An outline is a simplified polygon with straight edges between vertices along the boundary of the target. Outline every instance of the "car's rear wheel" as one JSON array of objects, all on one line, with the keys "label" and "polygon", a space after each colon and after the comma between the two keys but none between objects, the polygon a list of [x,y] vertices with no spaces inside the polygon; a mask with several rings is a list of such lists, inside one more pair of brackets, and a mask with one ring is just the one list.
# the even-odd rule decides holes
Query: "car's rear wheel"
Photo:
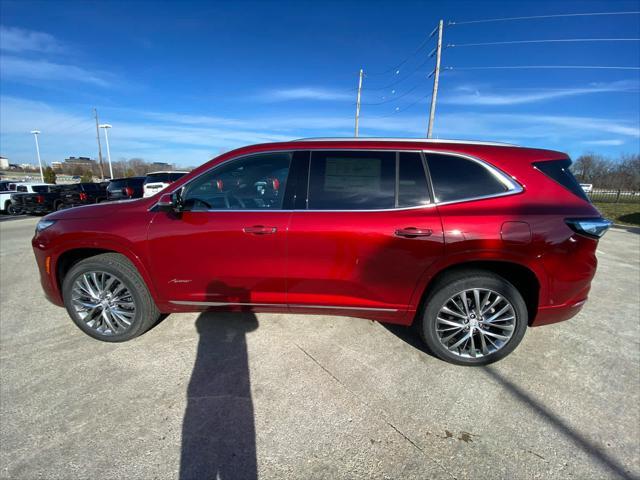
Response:
[{"label": "car's rear wheel", "polygon": [[150,328],[157,320],[160,314],[141,276],[127,258],[119,254],[107,253],[85,259],[74,265],[64,278],[62,289],[66,309],[77,326],[87,334],[97,339],[110,342],[119,342],[128,340],[140,335]]},{"label": "car's rear wheel", "polygon": [[501,276],[488,271],[468,270],[454,273],[441,279],[425,300],[422,317],[418,326],[423,339],[431,351],[443,360],[462,365],[485,365],[503,358],[514,350],[523,338],[528,324],[528,314],[526,305],[520,292],[509,282]]}]

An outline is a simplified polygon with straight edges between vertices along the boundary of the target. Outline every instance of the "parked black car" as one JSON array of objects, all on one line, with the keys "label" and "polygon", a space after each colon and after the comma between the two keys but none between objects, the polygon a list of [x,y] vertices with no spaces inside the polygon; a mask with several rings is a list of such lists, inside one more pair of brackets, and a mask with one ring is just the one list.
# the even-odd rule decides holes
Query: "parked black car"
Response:
[{"label": "parked black car", "polygon": [[56,185],[40,185],[32,188],[36,193],[11,193],[11,203],[14,210],[21,213],[32,215],[49,213],[55,210],[60,200],[60,186]]},{"label": "parked black car", "polygon": [[143,186],[146,176],[140,177],[133,177],[114,179],[110,182],[107,188],[107,200],[111,201],[114,200],[122,200],[143,197]]},{"label": "parked black car", "polygon": [[107,199],[107,189],[106,184],[88,182],[90,183],[83,183],[64,185],[59,186],[60,190],[60,197],[55,206],[56,210],[78,206],[99,203]]}]

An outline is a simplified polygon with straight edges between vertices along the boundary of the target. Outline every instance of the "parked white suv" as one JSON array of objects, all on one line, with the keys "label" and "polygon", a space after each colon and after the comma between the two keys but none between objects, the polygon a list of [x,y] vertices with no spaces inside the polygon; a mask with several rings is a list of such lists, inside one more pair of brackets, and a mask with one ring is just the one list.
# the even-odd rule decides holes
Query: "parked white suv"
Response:
[{"label": "parked white suv", "polygon": [[144,181],[143,192],[143,197],[149,197],[154,195],[172,183],[188,173],[187,171],[159,171],[149,173]]}]

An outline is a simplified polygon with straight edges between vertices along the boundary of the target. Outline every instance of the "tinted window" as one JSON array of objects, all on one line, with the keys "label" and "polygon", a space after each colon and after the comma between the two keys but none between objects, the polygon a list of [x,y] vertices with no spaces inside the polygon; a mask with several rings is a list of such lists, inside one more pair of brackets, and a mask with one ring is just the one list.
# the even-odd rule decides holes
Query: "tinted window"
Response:
[{"label": "tinted window", "polygon": [[319,210],[354,210],[395,208],[395,152],[366,152],[334,151],[332,152],[313,152],[311,158],[308,201],[308,208]]},{"label": "tinted window", "polygon": [[146,178],[147,177],[132,177],[127,179],[127,185],[132,187],[137,186],[142,186]]},{"label": "tinted window", "polygon": [[169,174],[169,182],[173,182],[179,179],[185,175],[187,174],[183,172],[175,172]]},{"label": "tinted window", "polygon": [[99,190],[99,185],[94,183],[85,183],[87,184],[82,184],[82,189],[86,192],[95,192]]},{"label": "tinted window", "polygon": [[452,155],[435,155],[427,155],[428,164],[435,195],[437,202],[444,202],[467,199],[504,193],[508,188],[486,168],[478,162]]},{"label": "tinted window", "polygon": [[123,179],[119,180],[114,180],[109,183],[107,189],[111,191],[123,188],[125,187],[125,181],[126,180]]},{"label": "tinted window", "polygon": [[[39,193],[46,193],[50,191],[49,186],[45,186],[43,185],[41,186],[33,186],[32,188],[34,192]],[[51,191],[55,190],[52,187]]]},{"label": "tinted window", "polygon": [[398,180],[398,207],[409,207],[413,206],[426,205],[430,203],[430,196],[424,166],[422,160],[422,156],[418,153],[403,153],[399,153]]},{"label": "tinted window", "polygon": [[169,181],[169,173],[157,173],[153,174],[148,174],[144,182],[146,184],[148,183],[165,182],[165,183]]},{"label": "tinted window", "polygon": [[16,191],[19,192],[26,192],[28,191],[26,186],[20,185],[16,187]]},{"label": "tinted window", "polygon": [[184,209],[193,211],[204,210],[226,209],[243,210],[281,209],[292,155],[286,152],[278,152],[253,155],[233,161],[216,168],[196,179],[187,186],[183,199]]},{"label": "tinted window", "polygon": [[568,158],[563,160],[549,161],[533,163],[534,167],[579,197],[588,201],[589,200],[584,191],[569,169],[571,162]]}]

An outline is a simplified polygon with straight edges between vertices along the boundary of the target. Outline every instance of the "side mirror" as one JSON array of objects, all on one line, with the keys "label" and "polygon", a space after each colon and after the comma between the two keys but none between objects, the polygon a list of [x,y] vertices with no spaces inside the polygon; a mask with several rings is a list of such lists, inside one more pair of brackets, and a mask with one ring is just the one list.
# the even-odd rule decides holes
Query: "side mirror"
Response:
[{"label": "side mirror", "polygon": [[182,209],[181,193],[182,189],[180,189],[173,193],[166,193],[161,195],[156,205],[157,208],[162,211],[167,211],[180,212]]}]

